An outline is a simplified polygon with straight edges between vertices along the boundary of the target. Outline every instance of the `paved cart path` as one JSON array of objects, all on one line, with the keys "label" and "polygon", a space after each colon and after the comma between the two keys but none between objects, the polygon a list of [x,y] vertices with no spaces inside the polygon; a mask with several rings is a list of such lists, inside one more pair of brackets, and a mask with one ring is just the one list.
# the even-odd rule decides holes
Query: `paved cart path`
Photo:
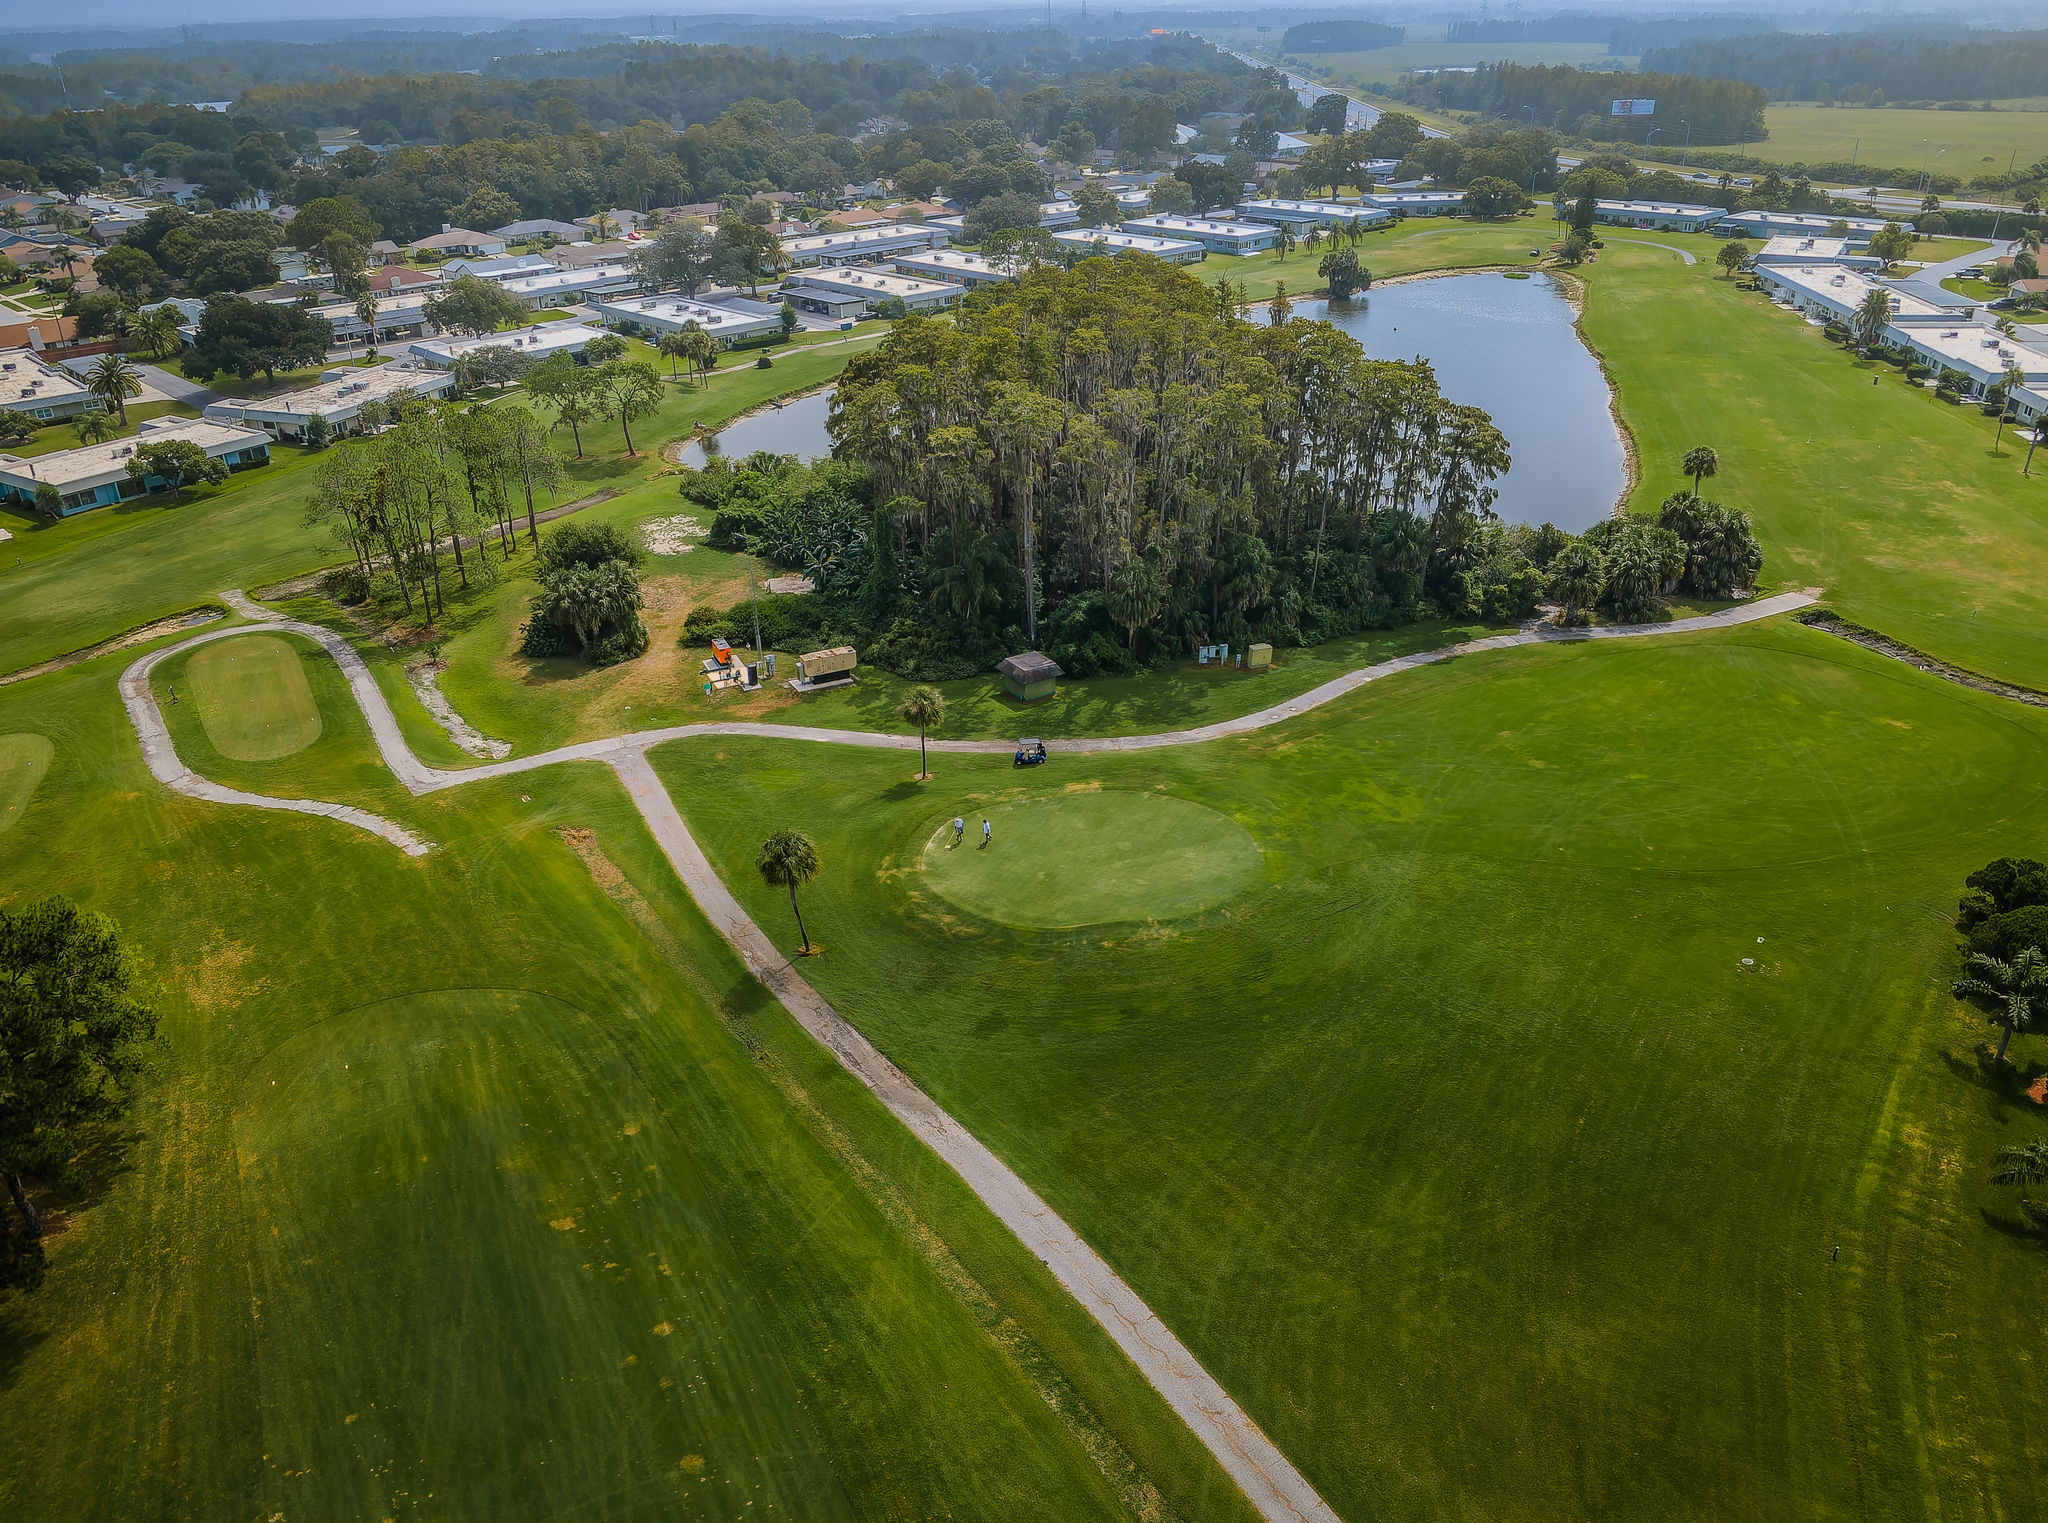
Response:
[{"label": "paved cart path", "polygon": [[[612,765],[668,860],[704,914],[799,1024],[949,1166],[1088,1311],[1206,1446],[1269,1523],[1339,1523],[1319,1494],[1125,1281],[1020,1177],[895,1066],[802,977],[719,878],[647,758],[650,747],[686,737],[747,736],[909,751],[919,744],[914,736],[756,723],[704,723],[638,732],[454,771],[431,768],[415,757],[367,663],[341,635],[321,626],[279,618],[238,591],[222,593],[221,602],[255,622],[209,631],[142,656],[120,678],[120,693],[151,774],[172,790],[210,801],[323,815],[372,832],[417,857],[432,847],[397,823],[346,805],[256,795],[204,780],[182,762],[150,686],[151,673],[167,657],[213,641],[256,632],[291,633],[317,642],[336,659],[390,771],[415,796],[580,759]],[[1144,735],[1064,739],[1058,749],[1073,752],[1133,751],[1206,742],[1279,724],[1385,677],[1462,655],[1527,645],[1652,637],[1727,628],[1783,614],[1816,601],[1802,594],[1781,594],[1708,615],[1661,624],[1503,635],[1396,658],[1356,670],[1263,710],[1196,728]],[[1010,741],[938,740],[930,749],[958,753],[1006,753]]]}]

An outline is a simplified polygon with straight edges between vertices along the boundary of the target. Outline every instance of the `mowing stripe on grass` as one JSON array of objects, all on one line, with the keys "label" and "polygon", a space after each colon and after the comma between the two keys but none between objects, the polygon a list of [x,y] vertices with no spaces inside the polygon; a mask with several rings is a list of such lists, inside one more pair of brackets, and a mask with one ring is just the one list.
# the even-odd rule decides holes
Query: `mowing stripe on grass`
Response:
[{"label": "mowing stripe on grass", "polygon": [[49,771],[54,752],[53,743],[45,736],[30,731],[0,735],[0,832],[4,832],[21,819]]}]

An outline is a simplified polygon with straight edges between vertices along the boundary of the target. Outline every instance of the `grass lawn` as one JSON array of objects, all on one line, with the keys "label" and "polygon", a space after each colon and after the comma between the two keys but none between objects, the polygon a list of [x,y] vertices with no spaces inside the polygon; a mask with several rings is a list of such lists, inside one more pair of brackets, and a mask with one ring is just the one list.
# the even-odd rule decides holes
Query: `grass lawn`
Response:
[{"label": "grass lawn", "polygon": [[[1433,269],[1529,262],[1529,250],[1545,248],[1556,236],[1547,214],[1506,223],[1474,223],[1458,218],[1410,218],[1364,240],[1356,251],[1375,279]],[[1240,257],[1214,254],[1191,269],[1210,282],[1225,279],[1243,286],[1254,300],[1272,297],[1277,283],[1284,283],[1291,295],[1300,296],[1320,289],[1326,284],[1316,268],[1333,247],[1327,244],[1313,253],[1300,248],[1283,258],[1270,253]]]},{"label": "grass lawn", "polygon": [[[213,748],[197,654],[165,663],[185,700],[168,712],[187,760],[224,780],[281,794],[360,799],[436,841],[424,860],[332,822],[187,801],[150,782],[112,691],[122,654],[0,693],[0,806],[11,804],[0,901],[64,892],[116,916],[152,979],[166,1035],[123,1168],[97,1168],[78,1198],[58,1197],[50,1279],[37,1297],[0,1302],[0,1418],[37,1434],[0,1459],[0,1510],[24,1523],[113,1518],[756,1518],[1248,1518],[1208,1458],[1066,1296],[944,1169],[785,1018],[688,905],[608,770],[578,767],[415,804],[383,773],[332,663],[306,646],[302,676],[324,720],[319,737],[287,757],[240,761]],[[252,637],[217,644],[239,661],[273,641]]]},{"label": "grass lawn", "polygon": [[241,761],[273,761],[296,754],[320,739],[322,716],[313,696],[303,661],[293,643],[274,636],[254,635],[202,646],[183,660],[188,692],[211,745],[224,756]]},{"label": "grass lawn", "polygon": [[[1989,1029],[1951,1003],[1951,908],[1964,871],[2031,842],[2048,792],[2048,718],[1914,674],[1817,633],[1783,624],[1707,639],[1513,650],[1409,674],[1255,738],[1166,752],[1055,759],[1023,774],[999,757],[936,757],[934,783],[913,784],[911,759],[727,739],[675,743],[655,760],[714,862],[761,922],[794,941],[786,903],[749,866],[768,829],[805,830],[824,861],[805,918],[829,951],[806,971],[852,1019],[1077,1223],[1347,1517],[1416,1520],[1999,1518],[2030,1513],[2048,1443],[2031,1417],[2048,1397],[2032,1344],[2042,1249],[1984,1175],[1997,1147],[2044,1135],[2041,1111],[2018,1096],[2048,1047],[2023,1040],[2015,1081],[1985,1078],[1970,1053]],[[1256,843],[1258,866],[1205,909],[1183,897],[1220,870],[1153,872],[1168,847],[1232,862],[1237,831]],[[996,821],[992,848],[950,854],[941,833],[953,814]]]},{"label": "grass lawn", "polygon": [[2048,476],[2020,477],[2023,450],[2007,435],[2001,454],[1992,454],[1994,421],[1909,386],[1894,367],[1858,360],[1793,316],[1715,274],[1712,237],[1660,234],[1655,241],[1693,248],[1702,262],[1685,267],[1669,255],[1610,236],[1608,253],[1588,273],[1591,290],[1583,326],[1619,387],[1620,407],[1645,464],[1632,507],[1644,513],[1684,484],[1676,463],[1695,443],[1715,446],[1722,465],[1709,493],[1751,511],[1766,554],[1765,582],[1774,587],[1820,586],[1831,604],[1853,618],[1966,667],[2027,684],[2048,687],[2048,647],[2037,637],[2048,610],[2037,568],[2048,558]]},{"label": "grass lawn", "polygon": [[[1944,289],[1986,303],[2002,298],[2007,294],[2006,289],[1985,280],[1960,277],[1950,277],[1939,282]],[[2024,324],[2048,322],[2048,311],[2036,311],[2028,312],[2009,310],[1996,315],[2010,317],[2014,322]]]},{"label": "grass lawn", "polygon": [[[338,559],[329,534],[302,523],[315,453],[274,444],[271,465],[187,494],[180,504],[159,495],[71,516],[51,526],[19,511],[0,511],[14,538],[0,545],[0,670],[16,670],[204,602],[223,587],[257,587]],[[571,463],[567,501],[601,488],[633,487],[662,466],[657,447],[702,422],[712,425],[784,392],[808,389],[835,376],[859,346],[843,346],[779,359],[772,370],[738,372],[701,387],[677,386],[654,415],[633,426],[641,457],[627,461],[616,423],[584,427],[585,459]]]},{"label": "grass lawn", "polygon": [[1884,169],[1905,169],[1917,175],[1929,155],[1945,149],[1932,162],[1933,170],[1968,180],[1975,175],[2004,170],[2014,149],[2024,165],[2048,150],[2048,122],[2039,113],[1850,108],[1783,104],[1766,107],[1767,140],[1743,146],[1743,152],[1784,163],[1854,161]]}]

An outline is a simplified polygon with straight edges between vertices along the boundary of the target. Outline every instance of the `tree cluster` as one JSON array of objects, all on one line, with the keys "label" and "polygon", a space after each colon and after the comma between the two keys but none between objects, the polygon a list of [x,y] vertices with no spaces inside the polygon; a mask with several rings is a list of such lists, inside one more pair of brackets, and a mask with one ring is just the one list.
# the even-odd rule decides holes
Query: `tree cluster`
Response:
[{"label": "tree cluster", "polygon": [[1732,80],[1650,72],[1623,76],[1574,68],[1497,62],[1482,64],[1471,74],[1438,73],[1409,77],[1401,86],[1404,98],[1433,108],[1467,110],[1505,119],[1533,114],[1535,124],[1584,138],[1617,139],[1644,135],[1643,122],[1609,116],[1610,101],[1622,95],[1657,100],[1658,120],[1690,120],[1693,142],[1705,144],[1758,141],[1766,135],[1764,123],[1765,92],[1756,86]]},{"label": "tree cluster", "polygon": [[1721,39],[1696,39],[1643,55],[1644,70],[1745,82],[1766,91],[1774,100],[1835,101],[1851,105],[1883,105],[1888,100],[1930,99],[1935,101],[2000,99],[2038,95],[2048,74],[2048,35],[2040,31],[1961,30],[1951,37],[1935,36],[1916,26],[1910,33],[1857,30],[1803,34],[1781,32]]},{"label": "tree cluster", "polygon": [[644,654],[649,644],[648,631],[638,615],[642,602],[636,570],[642,555],[615,525],[570,520],[552,529],[541,544],[537,573],[540,586],[522,635],[521,653],[536,659],[575,654],[591,665],[612,665]]}]

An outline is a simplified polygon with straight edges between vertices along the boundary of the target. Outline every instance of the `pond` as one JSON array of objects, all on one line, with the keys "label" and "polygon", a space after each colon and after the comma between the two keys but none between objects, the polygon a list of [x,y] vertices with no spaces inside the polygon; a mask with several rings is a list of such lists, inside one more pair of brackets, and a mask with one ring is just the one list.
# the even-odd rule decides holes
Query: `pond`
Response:
[{"label": "pond", "polygon": [[[1509,441],[1514,464],[1499,486],[1496,510],[1507,521],[1549,523],[1577,533],[1610,513],[1626,487],[1626,467],[1604,374],[1577,334],[1571,308],[1554,282],[1541,274],[1517,281],[1496,272],[1432,277],[1381,288],[1344,305],[1305,299],[1294,304],[1298,317],[1327,320],[1355,337],[1373,357],[1430,360],[1445,396],[1486,410]],[[833,390],[829,387],[741,418],[716,435],[719,452],[734,460],[759,449],[813,460],[830,452],[826,426]],[[700,467],[706,457],[694,443],[681,452],[682,463]]]},{"label": "pond", "polygon": [[1452,401],[1485,409],[1510,443],[1513,466],[1499,482],[1495,510],[1504,520],[1534,524],[1547,521],[1575,533],[1610,515],[1627,485],[1625,458],[1604,373],[1577,333],[1572,309],[1555,283],[1541,274],[1519,281],[1495,272],[1427,278],[1376,289],[1345,304],[1310,299],[1294,303],[1297,317],[1327,320],[1356,338],[1374,358],[1429,360],[1441,390]]},{"label": "pond", "polygon": [[[737,420],[715,435],[718,452],[733,461],[760,450],[795,455],[808,462],[831,452],[827,424],[833,389],[829,387],[764,409]],[[700,469],[706,461],[702,446],[692,443],[679,453],[680,463]]]}]

